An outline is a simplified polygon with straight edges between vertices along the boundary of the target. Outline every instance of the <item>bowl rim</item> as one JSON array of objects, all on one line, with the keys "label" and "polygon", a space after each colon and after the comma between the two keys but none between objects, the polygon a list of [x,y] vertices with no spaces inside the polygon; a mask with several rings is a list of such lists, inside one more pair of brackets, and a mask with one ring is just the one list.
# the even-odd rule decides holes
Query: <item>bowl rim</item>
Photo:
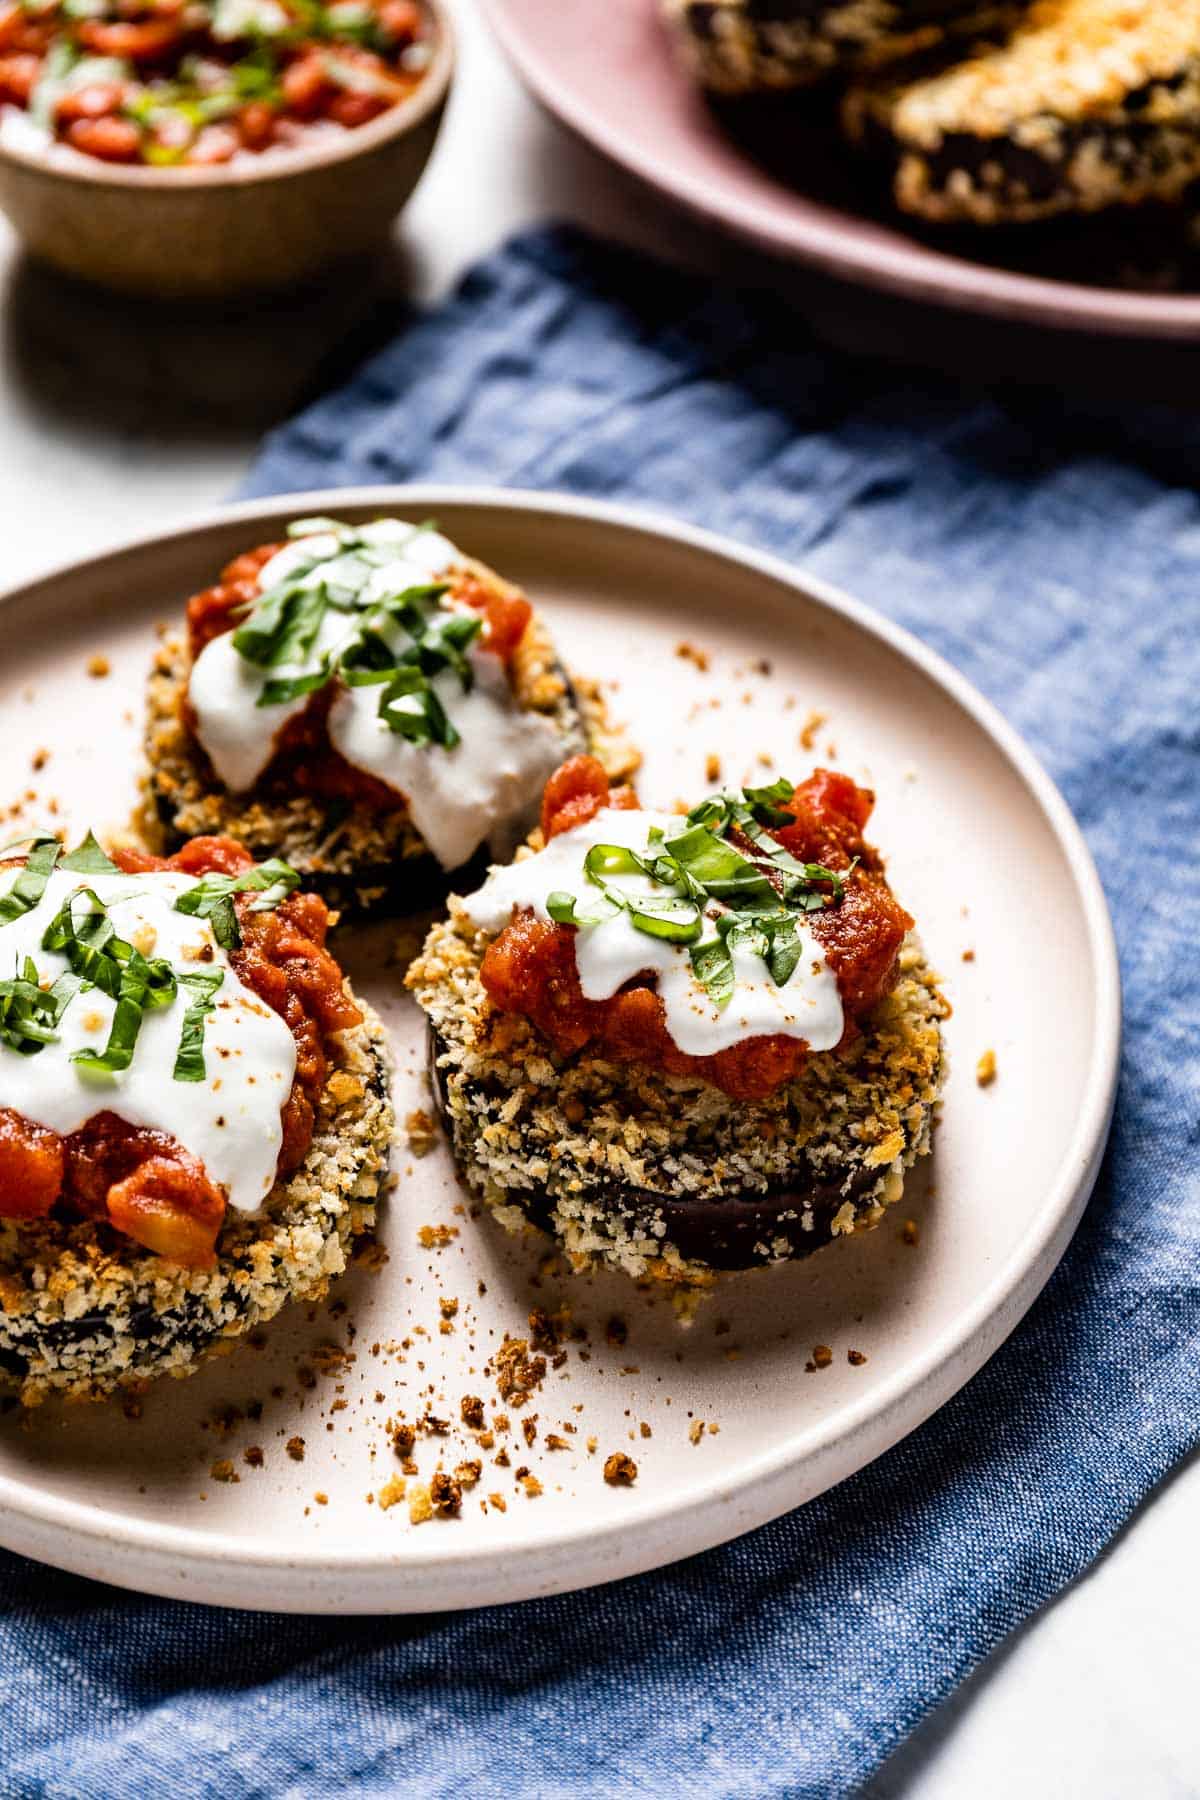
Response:
[{"label": "bowl rim", "polygon": [[269,159],[257,157],[244,163],[170,168],[108,163],[83,156],[59,163],[44,154],[0,142],[0,163],[85,188],[120,189],[161,192],[240,188],[270,184],[307,174],[318,168],[347,162],[412,131],[445,103],[456,66],[457,38],[444,0],[421,0],[435,23],[435,53],[424,77],[410,95],[378,118],[344,132],[339,139],[325,139]]}]

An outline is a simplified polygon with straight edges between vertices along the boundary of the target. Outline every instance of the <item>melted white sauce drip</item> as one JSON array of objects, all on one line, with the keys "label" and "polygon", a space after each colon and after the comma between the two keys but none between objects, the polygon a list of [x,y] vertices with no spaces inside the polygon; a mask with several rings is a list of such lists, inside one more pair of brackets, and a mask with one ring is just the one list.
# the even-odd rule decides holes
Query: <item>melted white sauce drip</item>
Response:
[{"label": "melted white sauce drip", "polygon": [[[743,947],[733,951],[734,991],[725,1009],[718,1009],[692,971],[689,947],[646,935],[622,912],[599,924],[579,927],[575,937],[575,959],[582,991],[587,1000],[608,1000],[627,982],[642,972],[654,972],[671,1039],[685,1055],[709,1056],[756,1036],[778,1034],[805,1040],[813,1051],[829,1050],[841,1040],[845,1017],[836,979],[820,946],[801,916],[796,920],[802,953],[787,984],[776,986],[763,959]],[[555,837],[540,853],[493,871],[482,888],[462,903],[475,928],[495,935],[510,922],[515,909],[527,909],[547,921],[546,897],[559,890],[574,894],[581,911],[598,892],[583,872],[586,853],[595,844],[610,843],[645,853],[649,828],[658,824],[670,838],[684,823],[678,816],[655,812],[606,809],[581,826]],[[611,886],[631,894],[664,893],[662,886],[639,874],[606,878]],[[701,942],[716,938],[715,926],[708,918]],[[710,903],[710,911],[727,910]]]},{"label": "melted white sauce drip", "polygon": [[[468,693],[452,670],[443,671],[431,683],[462,740],[450,751],[438,745],[417,746],[390,730],[378,716],[379,688],[339,686],[329,717],[329,740],[346,760],[405,796],[415,827],[444,868],[458,868],[486,841],[495,856],[509,853],[534,807],[545,781],[565,755],[562,739],[549,719],[516,706],[501,659],[475,644],[468,655],[477,679]],[[256,704],[267,673],[238,655],[229,632],[206,645],[191,670],[189,693],[198,738],[222,783],[235,793],[251,788],[271,759],[279,731],[307,705],[307,697],[265,708]],[[446,538],[393,519],[362,527],[361,536],[372,544],[394,546],[395,558],[368,581],[362,595],[363,607],[396,590],[398,564],[412,585],[442,580],[463,562],[459,552]],[[277,553],[259,572],[260,592],[284,580],[315,555],[326,561],[342,553],[332,533],[298,540]],[[361,612],[345,613],[330,608],[306,664],[272,667],[270,677],[292,677],[315,667],[326,653],[337,650],[361,625]]]},{"label": "melted white sauce drip", "polygon": [[[185,1010],[195,996],[181,984],[171,1005],[145,1012],[129,1069],[113,1074],[92,1074],[69,1060],[74,1050],[104,1048],[116,1003],[97,988],[77,992],[60,1019],[58,1040],[29,1057],[0,1044],[0,1104],[64,1136],[78,1130],[95,1114],[109,1109],[131,1125],[168,1133],[199,1159],[237,1211],[257,1212],[273,1185],[282,1137],[280,1110],[291,1089],[296,1061],[294,1040],[285,1022],[238,978],[207,922],[172,910],[177,896],[197,884],[197,877],[164,870],[134,875],[82,874],[56,869],[38,905],[0,929],[0,978],[19,971],[26,955],[33,957],[43,983],[52,982],[69,967],[63,955],[40,948],[44,931],[72,893],[90,887],[106,907],[116,933],[148,956],[165,958],[176,972],[225,972],[204,1029],[205,1079],[200,1082],[175,1081],[173,1074]],[[19,870],[0,870],[0,894],[9,891]]]}]

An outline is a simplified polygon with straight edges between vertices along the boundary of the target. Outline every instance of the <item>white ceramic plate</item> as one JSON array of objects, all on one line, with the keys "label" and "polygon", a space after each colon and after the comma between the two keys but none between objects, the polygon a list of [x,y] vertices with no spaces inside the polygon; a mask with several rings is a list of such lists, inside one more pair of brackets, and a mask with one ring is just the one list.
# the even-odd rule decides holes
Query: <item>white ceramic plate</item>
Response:
[{"label": "white ceramic plate", "polygon": [[[879,1230],[793,1266],[728,1279],[685,1329],[667,1303],[618,1280],[544,1271],[545,1239],[507,1239],[489,1218],[469,1218],[443,1148],[420,1161],[398,1150],[399,1184],[381,1220],[389,1261],[380,1273],[354,1272],[321,1308],[295,1309],[268,1328],[265,1349],[243,1345],[187,1382],[160,1384],[133,1420],[118,1406],[42,1411],[0,1422],[0,1542],[53,1564],[130,1587],[204,1601],[296,1611],[397,1612],[463,1607],[578,1588],[656,1566],[747,1531],[844,1479],[927,1418],[976,1371],[1018,1322],[1060,1257],[1094,1182],[1112,1107],[1119,1038],[1119,981],[1108,913],[1088,851],[1058,792],[998,714],[931,651],[862,607],[767,556],[626,509],[530,494],[409,487],[254,502],[50,575],[3,598],[0,749],[10,794],[35,791],[23,816],[114,828],[134,802],[142,684],[155,630],[231,556],[304,513],[433,515],[450,536],[524,585],[548,613],[570,664],[613,681],[613,710],[633,725],[646,752],[642,795],[661,803],[705,789],[705,756],[720,754],[727,780],[761,772],[760,752],[789,774],[834,761],[878,790],[872,833],[954,1001],[945,1117],[929,1167]],[[522,1336],[530,1307],[567,1303],[587,1331],[531,1403],[539,1438],[527,1449],[514,1412],[508,1469],[486,1463],[460,1519],[411,1524],[405,1507],[367,1502],[397,1470],[384,1420],[432,1410],[452,1432],[417,1444],[422,1476],[478,1452],[458,1419],[462,1394],[495,1395],[482,1366],[507,1331]],[[394,1030],[399,1116],[425,1102],[421,1023],[385,957],[395,932],[374,930],[343,954]],[[627,1450],[640,1468],[635,1487],[606,1486],[600,1465],[611,1450]],[[311,1350],[332,1339],[356,1355],[340,1374],[309,1374]],[[976,1086],[975,1060],[992,1047],[999,1071],[992,1087]],[[423,1225],[457,1228],[446,1248],[421,1248]],[[833,1349],[831,1367],[805,1372],[815,1344]],[[798,737],[814,712],[827,715],[807,752]],[[676,651],[684,640],[708,653],[707,672]],[[544,1488],[530,1499],[515,1478],[527,1466]],[[449,1332],[440,1331],[442,1297],[460,1302]],[[231,1459],[239,1482],[213,1479],[212,1463]],[[605,1336],[613,1314],[629,1327],[624,1346]],[[901,1242],[901,1219],[917,1221],[919,1244]],[[94,655],[110,659],[105,679],[85,672]],[[284,1450],[293,1436],[306,1440],[302,1463]],[[262,1447],[261,1469],[242,1460],[248,1445]]]}]

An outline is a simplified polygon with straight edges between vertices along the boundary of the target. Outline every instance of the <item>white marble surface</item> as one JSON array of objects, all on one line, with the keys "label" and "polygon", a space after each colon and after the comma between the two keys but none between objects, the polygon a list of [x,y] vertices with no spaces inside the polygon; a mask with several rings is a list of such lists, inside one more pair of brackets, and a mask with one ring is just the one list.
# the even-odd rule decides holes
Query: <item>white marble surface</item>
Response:
[{"label": "white marble surface", "polygon": [[[436,300],[464,266],[510,230],[550,214],[572,217],[693,264],[783,289],[831,338],[880,353],[934,354],[956,366],[1037,369],[1038,355],[1018,333],[925,319],[906,309],[773,268],[661,209],[548,123],[517,88],[467,0],[454,0],[463,39],[460,78],[435,161],[405,219],[390,262],[376,276],[263,309],[229,308],[224,315],[167,313],[78,291],[27,265],[0,225],[0,454],[5,583],[219,501],[236,484],[263,429],[295,408],[339,359],[352,355],[392,295]],[[892,1759],[867,1790],[873,1800],[1119,1800],[1185,1800],[1200,1794],[1200,1562],[1196,1550],[1200,1462],[1165,1486],[1089,1576],[1001,1649]],[[1059,384],[1068,369],[1087,387],[1089,356],[1102,355],[1106,390],[1171,390],[1174,363],[1155,354],[1072,343],[1040,354]]]}]

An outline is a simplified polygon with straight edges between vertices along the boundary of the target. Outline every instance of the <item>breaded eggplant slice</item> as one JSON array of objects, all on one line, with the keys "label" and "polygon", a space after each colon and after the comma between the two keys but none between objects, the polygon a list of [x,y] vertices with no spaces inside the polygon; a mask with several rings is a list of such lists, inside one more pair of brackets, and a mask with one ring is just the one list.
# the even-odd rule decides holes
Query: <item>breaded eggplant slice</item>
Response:
[{"label": "breaded eggplant slice", "polygon": [[900,209],[932,222],[988,224],[1031,221],[1069,212],[1093,212],[1110,206],[1174,200],[1200,172],[1200,0],[1038,0],[1003,40],[947,67],[909,79],[883,78],[853,87],[844,101],[843,120],[850,138],[887,160],[893,171],[893,194]]},{"label": "breaded eggplant slice", "polygon": [[91,1401],[164,1375],[188,1376],[203,1359],[274,1316],[289,1300],[319,1298],[346,1267],[352,1242],[374,1226],[376,1204],[386,1173],[394,1124],[384,1030],[373,1011],[359,1000],[364,1022],[328,1039],[329,1070],[309,1150],[300,1168],[275,1187],[258,1216],[227,1212],[213,1270],[184,1270],[96,1221],[0,1221],[0,1390],[16,1393],[27,1407],[51,1397]]},{"label": "breaded eggplant slice", "polygon": [[985,0],[662,0],[663,12],[691,72],[701,85],[717,95],[746,95],[808,86],[841,69],[877,65],[936,46],[948,35],[974,34],[1015,11],[1013,4],[987,4]]},{"label": "breaded eggplant slice", "polygon": [[710,1084],[588,1054],[559,1059],[527,1019],[493,1010],[478,976],[485,943],[453,904],[451,920],[435,925],[408,979],[429,1019],[433,1089],[460,1174],[510,1231],[534,1224],[558,1240],[577,1269],[605,1262],[634,1277],[705,1285],[716,1272],[802,1258],[838,1237],[874,1226],[903,1191],[905,1172],[927,1150],[943,1077],[941,1021],[949,1011],[914,936],[904,943],[899,982],[858,1037],[842,1050],[811,1055],[800,1077],[759,1102],[736,1101]]},{"label": "breaded eggplant slice", "polygon": [[[371,802],[284,792],[271,786],[234,794],[219,783],[204,752],[185,724],[183,708],[192,661],[185,634],[168,635],[157,650],[149,683],[145,745],[147,764],[138,828],[154,849],[169,854],[192,836],[232,836],[261,860],[279,855],[302,875],[304,883],[347,917],[415,911],[443,899],[451,873],[460,888],[482,879],[491,859],[485,844],[465,867],[447,872],[430,852],[400,796],[388,811]],[[620,734],[611,730],[599,684],[565,673],[543,619],[536,612],[513,658],[511,670],[518,706],[550,721],[561,740],[563,758],[589,748],[616,778],[636,768],[639,758]],[[520,592],[482,564],[464,557],[462,567],[505,596]],[[535,798],[524,827],[537,815]]]}]

